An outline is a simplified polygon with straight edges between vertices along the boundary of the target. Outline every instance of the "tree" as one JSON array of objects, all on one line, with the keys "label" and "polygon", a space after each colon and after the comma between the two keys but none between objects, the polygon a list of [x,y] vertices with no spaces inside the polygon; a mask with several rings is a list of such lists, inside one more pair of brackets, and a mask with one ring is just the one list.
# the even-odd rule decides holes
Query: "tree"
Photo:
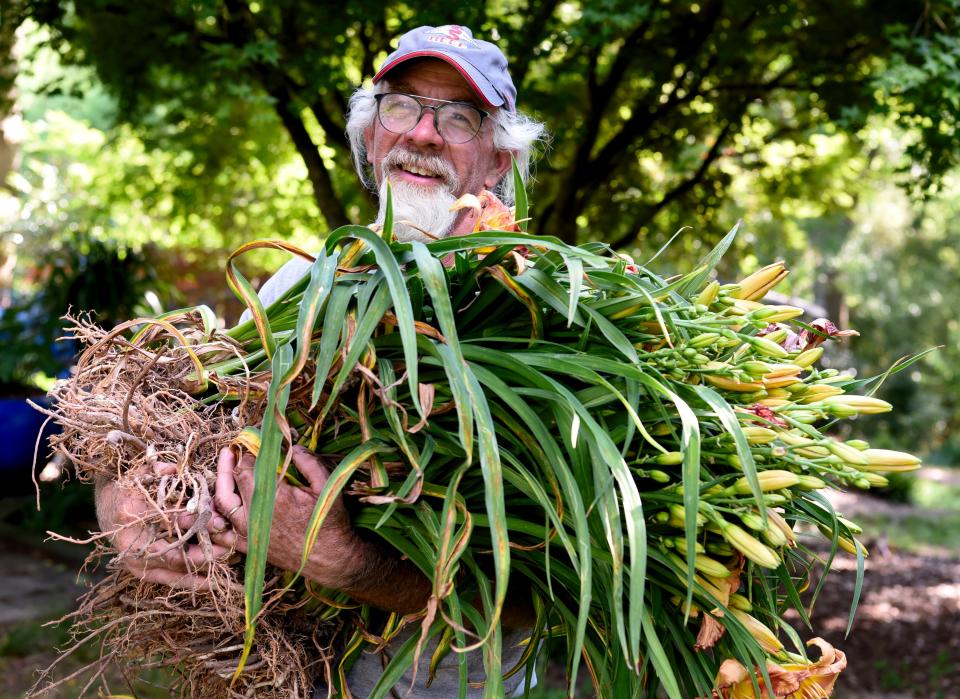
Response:
[{"label": "tree", "polygon": [[[252,131],[284,132],[304,161],[315,200],[329,227],[370,217],[370,201],[353,176],[343,131],[348,95],[387,53],[391,37],[417,24],[465,23],[481,35],[497,38],[510,56],[522,106],[549,122],[556,138],[540,170],[535,229],[568,239],[593,238],[624,247],[683,223],[711,221],[729,183],[719,163],[749,156],[753,144],[743,137],[757,118],[772,125],[763,142],[809,133],[833,122],[853,131],[874,110],[933,117],[927,109],[944,110],[957,95],[937,92],[940,85],[956,84],[956,73],[948,70],[960,31],[956,0],[914,3],[857,1],[764,3],[743,0],[558,2],[554,0],[515,0],[454,8],[436,0],[414,4],[365,0],[339,4],[296,1],[208,0],[191,3],[126,3],[115,0],[31,0],[31,17],[54,30],[54,42],[70,60],[94,66],[103,82],[120,98],[121,118],[135,125],[148,144],[189,154],[177,169],[186,195],[234,162],[269,156],[269,151],[242,148]],[[937,128],[920,129],[913,156],[931,164],[929,186],[960,151],[956,141]],[[953,52],[944,64],[930,65],[931,46]],[[913,82],[878,76],[887,63]]]}]

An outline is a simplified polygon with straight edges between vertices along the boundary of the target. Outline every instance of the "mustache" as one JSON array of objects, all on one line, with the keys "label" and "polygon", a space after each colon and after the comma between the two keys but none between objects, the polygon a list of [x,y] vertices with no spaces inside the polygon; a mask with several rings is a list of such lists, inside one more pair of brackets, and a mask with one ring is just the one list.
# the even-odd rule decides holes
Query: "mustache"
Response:
[{"label": "mustache", "polygon": [[459,188],[459,177],[451,165],[438,155],[428,155],[405,150],[400,148],[395,148],[388,153],[381,162],[381,175],[386,176],[390,170],[403,167],[412,167],[430,172],[442,179],[449,189],[455,190]]}]

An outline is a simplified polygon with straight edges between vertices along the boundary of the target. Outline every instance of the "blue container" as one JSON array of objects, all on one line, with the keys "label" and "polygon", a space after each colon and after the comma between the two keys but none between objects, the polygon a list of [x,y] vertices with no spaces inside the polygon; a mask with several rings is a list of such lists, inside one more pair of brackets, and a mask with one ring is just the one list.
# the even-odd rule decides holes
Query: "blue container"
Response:
[{"label": "blue container", "polygon": [[[18,398],[0,398],[0,473],[8,474],[12,472],[29,473],[34,461],[34,453],[38,437],[46,417],[27,403],[27,397]],[[37,452],[38,461],[41,465],[45,463],[48,456],[48,437],[56,431],[52,422],[44,430],[43,439]],[[30,396],[33,402],[46,405],[48,401],[45,396]]]}]

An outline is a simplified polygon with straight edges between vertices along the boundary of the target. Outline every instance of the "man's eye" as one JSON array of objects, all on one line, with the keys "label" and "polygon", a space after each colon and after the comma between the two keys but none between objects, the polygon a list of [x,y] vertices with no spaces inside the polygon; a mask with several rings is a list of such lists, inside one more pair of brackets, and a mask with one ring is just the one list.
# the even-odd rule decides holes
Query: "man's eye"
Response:
[{"label": "man's eye", "polygon": [[451,123],[460,126],[464,126],[471,127],[475,125],[477,121],[477,115],[471,110],[463,108],[457,108],[453,109],[449,109],[447,116]]}]

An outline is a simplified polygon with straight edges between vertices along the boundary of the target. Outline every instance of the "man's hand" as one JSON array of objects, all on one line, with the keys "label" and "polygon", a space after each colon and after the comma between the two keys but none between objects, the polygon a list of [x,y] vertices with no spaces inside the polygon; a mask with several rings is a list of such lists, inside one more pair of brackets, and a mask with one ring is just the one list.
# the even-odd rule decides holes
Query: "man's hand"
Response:
[{"label": "man's hand", "polygon": [[[328,479],[329,471],[313,453],[297,445],[293,450],[293,463],[308,482],[305,489],[281,481],[277,487],[267,560],[273,565],[288,571],[298,571],[300,567],[307,528],[319,495]],[[352,587],[366,574],[373,547],[354,533],[342,501],[338,497],[324,521],[303,571],[304,576],[326,587],[344,590]],[[246,553],[249,512],[254,487],[253,456],[245,454],[238,464],[231,448],[225,448],[219,453],[214,500],[217,510],[228,519],[232,527],[214,537],[215,541]]]},{"label": "man's hand", "polygon": [[[196,543],[175,545],[189,526],[186,515],[176,513],[162,514],[154,503],[149,502],[145,494],[133,486],[122,486],[114,481],[105,480],[97,482],[96,497],[97,512],[101,530],[111,535],[113,543],[119,553],[117,560],[125,569],[140,579],[177,588],[208,589],[211,584],[206,574],[211,560],[228,558],[231,553],[231,548],[216,544],[205,547]],[[208,522],[208,529],[212,532],[226,528],[228,523],[221,517],[215,516]],[[166,475],[163,469],[176,467],[166,464],[160,464],[153,468],[156,476]]]},{"label": "man's hand", "polygon": [[[359,536],[352,527],[342,500],[337,498],[320,529],[303,570],[304,577],[327,587],[345,592],[358,601],[390,611],[409,613],[423,608],[430,593],[430,582],[409,561],[401,560],[397,552],[389,551]],[[307,481],[307,487],[301,488],[282,482],[278,483],[269,547],[267,556],[270,563],[287,571],[299,571],[306,533],[317,499],[331,473],[318,457],[303,447],[294,446],[293,462]],[[247,552],[248,511],[254,488],[253,457],[247,454],[238,462],[231,449],[223,449],[219,456],[214,501],[217,509],[233,527],[213,537],[216,543]]]}]

